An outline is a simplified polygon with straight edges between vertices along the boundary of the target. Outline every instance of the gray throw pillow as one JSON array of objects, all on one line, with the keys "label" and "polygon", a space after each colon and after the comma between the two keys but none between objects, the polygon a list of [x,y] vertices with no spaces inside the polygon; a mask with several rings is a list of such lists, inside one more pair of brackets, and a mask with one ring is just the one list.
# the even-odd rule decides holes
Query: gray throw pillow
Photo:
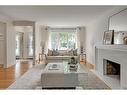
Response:
[{"label": "gray throw pillow", "polygon": [[73,55],[76,56],[77,56],[77,49],[73,50]]},{"label": "gray throw pillow", "polygon": [[53,51],[49,49],[48,50],[48,56],[52,56],[53,55]]},{"label": "gray throw pillow", "polygon": [[58,56],[59,54],[58,50],[53,50],[53,56]]}]

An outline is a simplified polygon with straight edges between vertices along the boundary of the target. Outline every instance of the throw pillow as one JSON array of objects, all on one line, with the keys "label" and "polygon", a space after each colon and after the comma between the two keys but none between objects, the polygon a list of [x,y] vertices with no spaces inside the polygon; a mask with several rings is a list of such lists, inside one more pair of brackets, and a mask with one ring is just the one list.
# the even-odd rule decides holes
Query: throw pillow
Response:
[{"label": "throw pillow", "polygon": [[76,56],[77,56],[77,49],[74,49],[73,51],[73,55]]},{"label": "throw pillow", "polygon": [[68,50],[68,55],[71,56],[73,56],[73,50],[72,48],[69,52]]},{"label": "throw pillow", "polygon": [[59,56],[63,56],[63,51],[61,50],[59,50]]},{"label": "throw pillow", "polygon": [[58,56],[59,54],[59,53],[57,49],[55,51],[53,48],[53,56]]},{"label": "throw pillow", "polygon": [[53,55],[53,51],[49,49],[48,50],[48,56],[52,56]]}]

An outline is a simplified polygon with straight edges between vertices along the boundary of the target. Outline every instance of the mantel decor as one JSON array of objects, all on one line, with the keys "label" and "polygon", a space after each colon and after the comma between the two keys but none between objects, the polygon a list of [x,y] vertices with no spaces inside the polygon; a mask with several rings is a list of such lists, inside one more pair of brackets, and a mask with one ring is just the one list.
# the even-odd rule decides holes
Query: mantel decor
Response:
[{"label": "mantel decor", "polygon": [[127,31],[114,31],[114,44],[116,44],[119,45],[117,44],[122,45],[127,45]]},{"label": "mantel decor", "polygon": [[103,40],[103,44],[108,45],[109,45],[113,44],[114,40],[113,42],[114,38],[114,30],[107,30],[109,31],[105,31],[104,34]]}]

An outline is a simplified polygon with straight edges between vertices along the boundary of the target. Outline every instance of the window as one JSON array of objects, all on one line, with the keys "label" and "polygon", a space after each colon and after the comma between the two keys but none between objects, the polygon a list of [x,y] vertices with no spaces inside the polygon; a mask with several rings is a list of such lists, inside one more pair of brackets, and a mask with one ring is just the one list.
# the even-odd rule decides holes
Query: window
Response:
[{"label": "window", "polygon": [[50,36],[50,43],[49,43],[51,47],[51,49],[65,50],[70,49],[75,49],[76,47],[76,32],[75,31],[71,32],[73,31],[66,31],[66,32],[61,30],[61,32],[59,31],[51,31]]}]

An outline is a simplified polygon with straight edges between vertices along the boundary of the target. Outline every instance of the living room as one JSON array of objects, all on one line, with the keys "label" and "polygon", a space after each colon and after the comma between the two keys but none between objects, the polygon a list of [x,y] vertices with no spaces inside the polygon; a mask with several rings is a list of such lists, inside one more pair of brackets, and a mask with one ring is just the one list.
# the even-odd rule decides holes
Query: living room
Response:
[{"label": "living room", "polygon": [[[126,44],[126,38],[125,42],[121,41],[121,36],[116,39],[115,31],[122,31],[122,34],[117,34],[118,35],[123,35],[125,39],[126,37],[126,22],[127,12],[126,10],[127,6],[0,6],[0,30],[1,28],[0,37],[0,68],[1,72],[0,73],[4,76],[0,79],[1,85],[1,89],[42,89],[42,87],[47,86],[43,89],[105,89],[126,89],[127,87],[126,83],[127,77],[125,73],[126,67]],[[52,77],[43,80],[43,76],[48,77],[45,74],[45,69],[46,71],[49,65],[49,69],[51,63],[55,63],[55,67],[57,62],[59,67],[63,66],[59,63],[67,63],[64,61],[71,61],[73,58],[75,62],[80,64],[79,68],[83,68],[84,69],[75,74],[71,75],[66,71],[68,75],[64,77],[68,79],[66,79],[67,83],[63,80],[63,74],[52,74],[53,70],[50,71]],[[25,45],[26,42],[23,44],[25,47],[24,51],[21,51],[21,58],[16,57],[16,45],[18,44],[16,41],[16,32],[21,31],[19,32],[26,31],[22,29],[24,29],[32,31],[32,40],[28,41],[28,44],[31,45],[31,50],[32,58],[25,57],[25,53],[29,53],[27,49],[27,44]],[[119,66],[117,65],[117,76],[111,73],[107,76],[107,69],[103,67],[107,67],[106,62],[113,64],[113,62],[121,65]],[[15,70],[13,73],[16,78],[12,80],[12,76],[8,77],[8,73],[13,70]],[[80,84],[75,81],[79,81],[76,77],[84,73],[85,77],[78,78],[82,80]],[[23,68],[17,67],[23,65],[23,66],[31,64],[27,67],[23,67],[24,71],[20,74],[16,73],[16,71],[22,71]],[[120,22],[117,17],[121,20],[122,24],[117,25],[118,22]],[[64,72],[59,69],[57,72]],[[105,39],[111,35],[112,37]],[[32,27],[31,30],[27,28]],[[23,61],[25,63],[19,63]],[[43,71],[44,75],[41,75]],[[21,29],[22,25],[24,27]],[[111,33],[108,35],[109,31]],[[9,71],[10,67],[12,69]],[[32,78],[35,74],[36,76]],[[76,67],[75,65],[72,66]]]}]

